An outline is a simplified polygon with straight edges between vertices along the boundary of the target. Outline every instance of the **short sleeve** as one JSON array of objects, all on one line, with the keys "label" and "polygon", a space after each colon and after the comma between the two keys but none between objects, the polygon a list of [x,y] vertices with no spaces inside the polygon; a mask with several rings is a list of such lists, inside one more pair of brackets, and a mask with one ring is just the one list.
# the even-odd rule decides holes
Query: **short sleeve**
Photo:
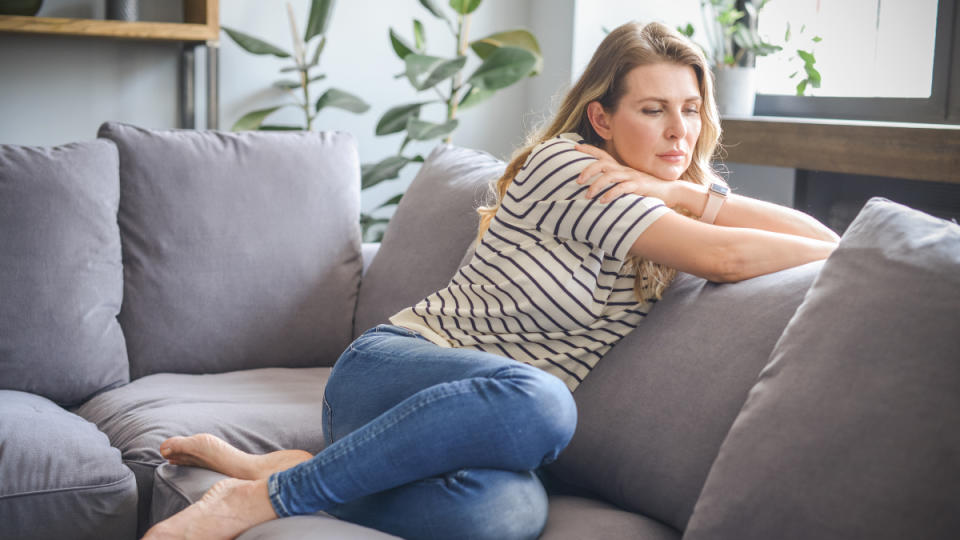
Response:
[{"label": "short sleeve", "polygon": [[566,134],[542,143],[533,149],[529,158],[508,189],[501,205],[500,219],[515,227],[532,230],[564,240],[574,240],[603,251],[610,256],[620,260],[626,259],[631,246],[647,227],[671,210],[660,199],[630,194],[623,195],[608,203],[599,203],[600,195],[588,200],[584,195],[589,186],[577,184],[576,179],[585,167],[596,160],[591,156],[573,149],[579,141]]}]

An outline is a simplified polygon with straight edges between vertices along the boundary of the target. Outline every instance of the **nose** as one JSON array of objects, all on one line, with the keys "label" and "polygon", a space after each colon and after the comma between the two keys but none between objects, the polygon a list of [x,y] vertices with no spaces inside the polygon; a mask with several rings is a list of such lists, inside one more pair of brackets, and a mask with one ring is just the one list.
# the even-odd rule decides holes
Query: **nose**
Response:
[{"label": "nose", "polygon": [[684,138],[687,128],[681,110],[675,110],[668,115],[665,135],[668,139],[675,140]]}]

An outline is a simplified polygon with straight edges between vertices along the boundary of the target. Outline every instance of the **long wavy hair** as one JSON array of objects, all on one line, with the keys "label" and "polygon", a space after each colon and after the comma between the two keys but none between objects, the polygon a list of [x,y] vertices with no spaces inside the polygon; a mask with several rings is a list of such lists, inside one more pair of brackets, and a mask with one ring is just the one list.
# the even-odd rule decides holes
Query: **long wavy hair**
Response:
[{"label": "long wavy hair", "polygon": [[[700,110],[701,132],[693,150],[691,164],[679,179],[707,186],[718,177],[711,167],[711,160],[720,139],[720,122],[714,98],[713,77],[702,51],[684,36],[660,23],[641,24],[632,22],[616,27],[601,43],[578,81],[566,94],[552,122],[529,134],[523,146],[515,151],[503,175],[492,183],[493,205],[479,207],[480,223],[477,238],[478,243],[490,225],[509,186],[535,146],[562,133],[576,132],[590,144],[601,147],[605,141],[595,132],[587,114],[588,104],[597,100],[609,114],[615,113],[622,97],[627,91],[627,76],[635,67],[657,63],[671,63],[692,68],[696,76],[702,100]],[[676,274],[676,270],[645,259],[631,257],[627,262],[636,273],[634,291],[638,300],[659,299]],[[688,212],[680,212],[692,218]]]}]

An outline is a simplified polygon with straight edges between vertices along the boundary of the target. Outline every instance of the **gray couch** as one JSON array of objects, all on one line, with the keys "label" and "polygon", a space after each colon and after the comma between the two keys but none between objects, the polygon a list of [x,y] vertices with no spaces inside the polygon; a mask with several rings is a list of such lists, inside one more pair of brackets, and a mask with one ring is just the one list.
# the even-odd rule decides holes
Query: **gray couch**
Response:
[{"label": "gray couch", "polygon": [[[51,148],[0,146],[0,538],[132,538],[195,500],[222,476],[202,469],[166,465],[156,448],[168,436],[209,431],[252,453],[286,448],[323,449],[319,415],[324,383],[339,353],[357,334],[447,283],[474,237],[477,205],[504,164],[486,154],[446,145],[435,148],[405,196],[380,245],[361,245],[359,230],[359,168],[354,138],[340,133],[232,133],[148,130],[108,122],[97,140]],[[830,259],[734,284],[714,284],[682,273],[642,325],[613,349],[575,394],[581,417],[570,447],[545,472],[552,503],[544,539],[958,538],[960,530],[960,226],[875,198],[861,212]],[[241,538],[389,538],[384,534],[320,514],[274,521],[247,531]]]}]

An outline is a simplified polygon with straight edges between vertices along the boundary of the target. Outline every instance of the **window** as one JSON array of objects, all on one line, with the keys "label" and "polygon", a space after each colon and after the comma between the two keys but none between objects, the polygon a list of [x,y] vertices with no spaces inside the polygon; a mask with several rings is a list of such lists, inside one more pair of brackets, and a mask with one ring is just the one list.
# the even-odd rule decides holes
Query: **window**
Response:
[{"label": "window", "polygon": [[[960,89],[949,87],[953,34],[956,29],[956,3],[952,0],[794,0],[768,2],[759,19],[759,32],[782,43],[788,20],[792,34],[783,53],[757,59],[758,91],[757,114],[925,122],[959,121],[947,113],[950,103],[960,102]],[[789,78],[790,74],[798,70],[797,64],[788,61],[796,49],[810,50],[811,46],[816,53],[816,66],[823,79],[821,88],[808,90],[808,97],[795,96],[798,78]],[[823,38],[819,43],[812,43],[814,35]]]}]

